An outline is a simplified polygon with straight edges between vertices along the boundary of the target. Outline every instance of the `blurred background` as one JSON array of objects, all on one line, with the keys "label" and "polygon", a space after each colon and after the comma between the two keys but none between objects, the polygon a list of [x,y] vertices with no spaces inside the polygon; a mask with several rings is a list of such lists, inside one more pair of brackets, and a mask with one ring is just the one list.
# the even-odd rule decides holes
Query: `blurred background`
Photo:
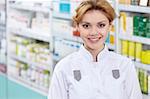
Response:
[{"label": "blurred background", "polygon": [[[58,62],[64,57],[69,54],[79,49],[82,43],[82,41],[79,36],[79,33],[73,31],[72,24],[72,17],[75,13],[74,11],[79,4],[83,0],[0,0],[0,99],[28,99],[26,98],[35,99],[47,99],[48,89],[50,85],[51,79],[55,65]],[[130,58],[132,59],[135,65],[140,84],[141,90],[143,94],[144,99],[150,99],[150,0],[108,0],[114,8],[116,12],[117,16],[113,23],[113,27],[107,37],[106,44],[110,50]]]}]

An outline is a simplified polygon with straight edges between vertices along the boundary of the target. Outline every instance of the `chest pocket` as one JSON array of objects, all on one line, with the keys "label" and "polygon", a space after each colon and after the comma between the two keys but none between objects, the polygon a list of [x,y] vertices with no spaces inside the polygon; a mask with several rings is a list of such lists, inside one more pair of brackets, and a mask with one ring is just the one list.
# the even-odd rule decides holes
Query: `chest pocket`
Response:
[{"label": "chest pocket", "polygon": [[124,83],[122,77],[116,78],[112,75],[106,75],[104,79],[104,83],[103,81],[104,85],[104,90],[106,93],[110,98],[111,99],[126,99],[124,93]]},{"label": "chest pocket", "polygon": [[70,98],[68,99],[91,99],[89,98],[90,94],[89,96],[90,92],[90,84],[89,77],[87,76],[81,76],[81,78],[82,79],[78,80],[73,77],[70,77],[71,81],[70,79],[71,83],[70,81],[69,91],[70,95],[69,96]]}]

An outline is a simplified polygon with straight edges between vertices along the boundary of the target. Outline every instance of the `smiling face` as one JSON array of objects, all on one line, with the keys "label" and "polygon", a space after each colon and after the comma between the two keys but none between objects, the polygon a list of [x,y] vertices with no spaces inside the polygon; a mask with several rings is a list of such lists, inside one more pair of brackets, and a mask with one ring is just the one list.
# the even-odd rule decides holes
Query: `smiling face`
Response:
[{"label": "smiling face", "polygon": [[98,50],[103,48],[104,47],[104,43],[107,37],[107,35],[110,29],[111,29],[111,25],[108,19],[102,11],[98,10],[89,10],[91,11],[87,11],[84,15],[81,21],[78,25],[77,28],[80,33],[80,37],[83,39],[84,45],[87,49],[92,50]]}]

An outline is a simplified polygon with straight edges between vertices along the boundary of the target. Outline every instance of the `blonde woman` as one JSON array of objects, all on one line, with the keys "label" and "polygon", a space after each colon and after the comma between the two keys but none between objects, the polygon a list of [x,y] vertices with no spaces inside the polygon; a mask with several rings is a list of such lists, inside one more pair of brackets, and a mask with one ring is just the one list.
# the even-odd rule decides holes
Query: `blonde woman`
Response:
[{"label": "blonde woman", "polygon": [[112,26],[112,23],[115,17],[115,12],[109,3],[105,0],[84,0],[78,7],[76,10],[76,14],[73,18],[74,28],[79,32],[81,37],[83,41],[83,46],[76,52],[68,56],[63,59],[56,65],[51,82],[50,87],[48,99],[142,99],[142,95],[140,89],[139,84],[134,66],[131,60],[127,58],[112,52],[110,52],[105,44],[106,37]]}]

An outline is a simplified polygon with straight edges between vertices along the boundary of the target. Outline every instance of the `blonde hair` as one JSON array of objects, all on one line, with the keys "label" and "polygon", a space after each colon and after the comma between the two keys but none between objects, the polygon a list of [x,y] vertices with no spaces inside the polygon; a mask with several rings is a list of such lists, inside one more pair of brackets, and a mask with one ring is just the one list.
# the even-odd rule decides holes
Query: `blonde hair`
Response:
[{"label": "blonde hair", "polygon": [[116,15],[114,10],[110,4],[105,0],[84,0],[78,7],[76,10],[76,14],[77,15],[73,16],[73,26],[77,25],[78,24],[79,24],[83,17],[86,12],[90,10],[98,10],[102,11],[107,18],[108,18],[109,22],[111,22],[115,19]]}]

